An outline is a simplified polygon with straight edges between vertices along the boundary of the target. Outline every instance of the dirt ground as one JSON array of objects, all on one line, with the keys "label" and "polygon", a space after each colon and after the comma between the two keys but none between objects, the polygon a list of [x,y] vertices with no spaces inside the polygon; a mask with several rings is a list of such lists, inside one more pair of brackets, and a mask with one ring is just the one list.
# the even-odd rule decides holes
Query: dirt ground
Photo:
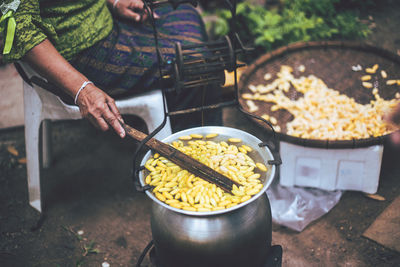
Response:
[{"label": "dirt ground", "polygon": [[[88,122],[81,120],[53,123],[53,138],[54,161],[51,168],[42,171],[42,192],[45,205],[44,219],[40,220],[40,214],[28,205],[28,199],[25,163],[17,161],[25,157],[24,131],[22,127],[0,130],[0,266],[20,267],[31,266],[101,266],[105,261],[112,266],[134,266],[143,250],[151,239],[150,222],[150,214],[151,200],[142,193],[135,192],[131,178],[132,160],[135,142],[127,138],[123,141],[111,132],[100,132],[91,127]],[[339,203],[327,214],[310,225],[300,233],[278,225],[273,225],[272,243],[283,246],[283,266],[400,266],[400,254],[362,236],[362,234],[400,193],[400,174],[399,157],[400,149],[385,143],[378,194],[384,197],[385,201],[379,201],[366,197],[363,193],[350,191],[344,193]],[[391,6],[382,6],[370,12],[372,22],[376,24],[373,35],[368,39],[370,43],[381,46],[395,53],[400,49],[400,4],[393,0]],[[225,108],[224,113],[224,125],[245,130],[259,137],[263,135],[263,130],[232,108]],[[131,124],[144,130],[145,124],[132,118]],[[7,151],[8,146],[14,146],[19,154],[14,156]],[[148,266],[150,261],[146,258],[142,266]]]}]

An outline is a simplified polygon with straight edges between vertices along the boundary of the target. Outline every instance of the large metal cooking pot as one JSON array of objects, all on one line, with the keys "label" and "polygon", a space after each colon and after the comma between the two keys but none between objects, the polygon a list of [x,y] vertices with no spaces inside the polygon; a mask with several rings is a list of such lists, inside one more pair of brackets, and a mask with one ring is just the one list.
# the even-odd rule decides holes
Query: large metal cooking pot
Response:
[{"label": "large metal cooking pot", "polygon": [[[264,263],[270,247],[272,231],[271,226],[271,214],[269,201],[265,192],[275,176],[276,166],[267,164],[269,160],[275,160],[269,148],[257,146],[262,142],[258,138],[243,131],[226,127],[201,127],[188,129],[174,134],[162,140],[167,143],[177,140],[179,136],[196,133],[205,135],[211,133],[220,134],[214,141],[226,140],[231,137],[241,138],[244,144],[250,145],[254,149],[249,155],[257,162],[264,162],[268,167],[268,172],[261,177],[264,185],[263,189],[249,200],[238,205],[225,210],[208,212],[196,212],[186,211],[174,208],[158,200],[149,190],[145,192],[153,201],[151,217],[151,227],[157,260],[162,267],[178,267],[205,266],[209,267],[218,266],[260,266]],[[146,162],[151,155],[149,151],[144,157],[142,164]],[[144,186],[144,176],[143,172],[140,176],[140,183]]]}]

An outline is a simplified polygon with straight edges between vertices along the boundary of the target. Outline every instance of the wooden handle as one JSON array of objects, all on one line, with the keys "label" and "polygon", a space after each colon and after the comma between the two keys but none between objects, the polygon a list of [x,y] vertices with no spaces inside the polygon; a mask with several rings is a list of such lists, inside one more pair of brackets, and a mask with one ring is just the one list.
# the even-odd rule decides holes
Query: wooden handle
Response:
[{"label": "wooden handle", "polygon": [[[225,191],[231,193],[233,184],[240,186],[238,183],[217,172],[209,167],[194,159],[171,146],[164,143],[154,138],[150,138],[146,143],[146,146],[162,155],[173,162],[179,166],[200,177],[210,182],[215,184]],[[147,136],[146,134],[135,129],[123,123],[121,123],[127,134],[133,138],[138,141],[143,141]]]}]

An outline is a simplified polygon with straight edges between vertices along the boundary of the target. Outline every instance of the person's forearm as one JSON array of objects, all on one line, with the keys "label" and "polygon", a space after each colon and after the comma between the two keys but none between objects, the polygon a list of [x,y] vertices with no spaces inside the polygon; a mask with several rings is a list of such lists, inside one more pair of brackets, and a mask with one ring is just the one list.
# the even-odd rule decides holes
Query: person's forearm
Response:
[{"label": "person's forearm", "polygon": [[43,42],[36,46],[31,50],[24,56],[23,61],[25,61],[36,71],[41,75],[56,85],[63,90],[69,95],[74,98],[77,92],[84,81],[87,81],[87,78],[73,67],[68,61],[64,59],[51,43],[50,41],[46,39]]}]

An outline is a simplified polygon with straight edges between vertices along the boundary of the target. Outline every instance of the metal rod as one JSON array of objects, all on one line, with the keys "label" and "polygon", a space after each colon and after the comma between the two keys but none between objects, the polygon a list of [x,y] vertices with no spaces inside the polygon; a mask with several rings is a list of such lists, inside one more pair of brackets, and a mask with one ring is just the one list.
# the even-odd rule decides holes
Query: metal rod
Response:
[{"label": "metal rod", "polygon": [[223,82],[213,81],[215,82],[209,81],[211,82],[204,83],[200,83],[196,84],[188,85],[184,87],[185,89],[196,88],[203,86],[221,85],[222,83]]},{"label": "metal rod", "polygon": [[178,115],[190,113],[213,109],[225,107],[235,105],[238,103],[237,100],[232,100],[234,101],[229,101],[223,102],[216,104],[205,106],[194,108],[193,108],[182,110],[177,111],[169,112],[168,113],[169,116],[173,116]]},{"label": "metal rod", "polygon": [[190,63],[194,63],[211,62],[215,61],[226,62],[230,62],[230,55],[228,54],[214,54],[214,55],[206,57],[205,57],[201,60],[196,59],[190,60],[192,59],[184,59],[184,64]]},{"label": "metal rod", "polygon": [[218,79],[219,78],[214,78],[210,79],[207,79],[197,80],[183,83],[185,87],[197,85],[208,84],[214,82],[222,82],[222,78]]},{"label": "metal rod", "polygon": [[[210,53],[216,51],[220,51],[224,49],[228,50],[227,49],[229,48],[223,47],[219,47],[215,48],[210,48],[203,51],[206,52]],[[199,53],[199,50],[194,50],[196,51],[183,51],[183,54],[184,56],[189,55],[196,53]]]},{"label": "metal rod", "polygon": [[191,68],[185,69],[183,74],[184,77],[191,76],[199,76],[205,74],[215,74],[215,72],[222,71],[225,69],[224,66],[215,66],[207,67],[205,70],[203,65],[203,67],[200,66],[199,68]]},{"label": "metal rod", "polygon": [[[216,54],[218,53],[213,53],[210,55],[206,55],[202,57],[206,59],[208,59],[223,56],[230,56],[231,54],[232,53]],[[183,52],[183,56],[186,56],[196,54],[202,54],[198,51],[194,51],[196,52]],[[236,49],[235,52],[236,54],[243,53],[243,50],[241,49]],[[221,53],[222,53],[223,50],[221,49],[217,50],[214,51],[221,51]],[[190,60],[190,57],[189,59],[185,58],[184,60]],[[210,52],[210,50],[205,51],[208,52]],[[230,50],[228,49],[223,49],[226,50]]]},{"label": "metal rod", "polygon": [[196,68],[194,69],[200,68],[204,68],[217,66],[221,66],[228,65],[229,62],[225,61],[227,60],[222,60],[217,61],[213,61],[207,62],[202,64],[201,62],[192,62],[184,63],[185,68],[187,69]]},{"label": "metal rod", "polygon": [[182,45],[182,48],[185,49],[190,49],[198,47],[203,47],[213,45],[218,45],[223,44],[227,41],[223,40],[218,40],[214,41],[211,41],[206,43],[196,44],[186,45]]}]

